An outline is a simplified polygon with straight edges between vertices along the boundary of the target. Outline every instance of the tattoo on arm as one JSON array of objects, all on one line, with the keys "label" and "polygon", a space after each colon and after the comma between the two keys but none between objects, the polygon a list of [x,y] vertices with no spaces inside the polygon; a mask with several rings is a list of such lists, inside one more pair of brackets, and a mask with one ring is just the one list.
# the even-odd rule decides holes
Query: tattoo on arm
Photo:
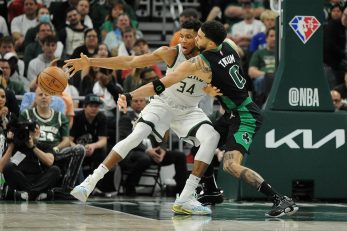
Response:
[{"label": "tattoo on arm", "polygon": [[200,70],[205,73],[211,72],[211,69],[208,64],[207,64],[198,56],[196,56],[194,57],[190,59],[189,58],[189,62],[190,62],[194,64],[195,64],[197,70]]},{"label": "tattoo on arm", "polygon": [[246,168],[241,172],[240,177],[241,179],[252,186],[258,189],[259,188],[261,184],[264,180],[260,175],[252,170]]}]

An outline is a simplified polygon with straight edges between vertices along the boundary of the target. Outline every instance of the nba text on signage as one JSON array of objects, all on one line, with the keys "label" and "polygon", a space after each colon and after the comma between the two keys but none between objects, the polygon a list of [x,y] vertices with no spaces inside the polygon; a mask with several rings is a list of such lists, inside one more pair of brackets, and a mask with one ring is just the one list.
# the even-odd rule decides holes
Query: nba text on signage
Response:
[{"label": "nba text on signage", "polygon": [[288,93],[288,97],[289,105],[292,106],[315,107],[319,107],[319,99],[318,88],[290,88]]}]

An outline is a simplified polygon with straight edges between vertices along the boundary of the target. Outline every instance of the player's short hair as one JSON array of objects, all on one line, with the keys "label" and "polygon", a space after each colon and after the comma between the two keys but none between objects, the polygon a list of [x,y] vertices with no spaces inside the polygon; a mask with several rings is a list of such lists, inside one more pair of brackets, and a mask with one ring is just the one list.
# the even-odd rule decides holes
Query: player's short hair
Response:
[{"label": "player's short hair", "polygon": [[189,20],[184,22],[183,22],[181,26],[182,29],[193,29],[196,33],[199,30],[202,24],[199,20]]},{"label": "player's short hair", "polygon": [[208,39],[212,40],[217,46],[221,44],[225,39],[227,35],[227,33],[225,29],[223,24],[217,21],[213,20],[214,21],[208,21],[202,24],[201,29],[201,30],[205,35]]}]

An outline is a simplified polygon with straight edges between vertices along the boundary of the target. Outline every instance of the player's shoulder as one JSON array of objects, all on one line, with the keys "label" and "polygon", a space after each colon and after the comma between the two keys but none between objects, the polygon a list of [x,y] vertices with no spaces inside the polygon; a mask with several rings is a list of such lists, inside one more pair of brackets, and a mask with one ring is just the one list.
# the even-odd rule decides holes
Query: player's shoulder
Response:
[{"label": "player's shoulder", "polygon": [[227,37],[224,41],[224,43],[226,43],[230,45],[238,54],[240,56],[242,56],[243,52],[241,48],[237,45],[236,44],[235,42],[228,38]]},{"label": "player's shoulder", "polygon": [[174,57],[176,56],[178,51],[176,47],[162,46],[160,47],[152,53],[158,55],[164,58]]},{"label": "player's shoulder", "polygon": [[167,46],[162,46],[160,47],[156,50],[154,51],[157,52],[165,52],[163,53],[168,52],[177,51],[177,50],[176,46],[171,47]]}]

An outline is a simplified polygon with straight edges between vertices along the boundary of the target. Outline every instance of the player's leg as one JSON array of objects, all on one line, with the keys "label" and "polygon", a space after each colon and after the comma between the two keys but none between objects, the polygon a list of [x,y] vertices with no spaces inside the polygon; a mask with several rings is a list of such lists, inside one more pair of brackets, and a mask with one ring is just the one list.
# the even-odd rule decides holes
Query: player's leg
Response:
[{"label": "player's leg", "polygon": [[228,151],[224,154],[223,163],[223,169],[230,174],[235,177],[243,181],[256,189],[260,192],[264,194],[273,201],[274,204],[272,208],[266,215],[272,217],[280,217],[284,215],[290,215],[296,212],[298,208],[292,199],[289,198],[280,194],[269,185],[258,173],[251,169],[243,166],[241,164],[243,158],[243,154],[237,150]]},{"label": "player's leg", "polygon": [[292,199],[282,195],[277,192],[255,171],[242,165],[243,155],[248,152],[254,136],[261,124],[258,110],[255,110],[256,105],[252,102],[236,113],[235,116],[223,115],[225,123],[229,126],[229,132],[227,136],[226,145],[223,161],[223,169],[233,176],[243,181],[256,189],[260,192],[264,194],[273,201],[274,205],[270,211],[265,215],[273,217],[279,217],[287,214],[290,215],[296,212],[298,208]]},{"label": "player's leg", "polygon": [[[216,156],[215,154],[211,163],[205,172],[205,173],[200,182],[200,184],[202,187],[202,191],[200,191],[197,198],[198,198],[199,202],[206,205],[209,204],[215,204],[222,203],[224,199],[223,194],[223,190],[218,187],[216,181],[214,174],[214,170],[216,166],[219,166],[219,162]],[[218,147],[223,150],[223,145],[225,144],[227,135],[228,133],[228,126],[226,126],[224,122],[218,120],[214,122],[213,126],[216,131],[220,134],[220,138]]]},{"label": "player's leg", "polygon": [[[219,133],[215,131],[208,120],[203,121],[199,121],[199,123],[194,123],[195,120],[193,115],[190,115],[189,119],[190,123],[189,132],[185,133],[189,136],[195,136],[200,144],[200,148],[195,156],[193,168],[192,172],[188,178],[180,196],[176,200],[174,204],[172,209],[175,213],[192,214],[210,214],[211,210],[207,207],[200,205],[202,204],[196,200],[195,191],[199,183],[201,178],[206,170],[212,159],[219,140]],[[173,129],[180,137],[182,134],[182,130],[187,129],[186,124],[181,120],[179,120],[181,125],[181,130],[175,125]],[[200,120],[204,114],[195,113],[199,115]],[[197,124],[192,127],[191,124]]]},{"label": "player's leg", "polygon": [[121,141],[116,144],[103,162],[99,167],[94,170],[93,174],[89,175],[82,183],[74,188],[71,192],[73,196],[81,201],[85,202],[99,180],[103,178],[105,174],[119,162],[126,157],[130,150],[134,148],[145,138],[152,132],[152,127],[144,123],[138,123],[135,127],[133,131],[128,137]]}]

